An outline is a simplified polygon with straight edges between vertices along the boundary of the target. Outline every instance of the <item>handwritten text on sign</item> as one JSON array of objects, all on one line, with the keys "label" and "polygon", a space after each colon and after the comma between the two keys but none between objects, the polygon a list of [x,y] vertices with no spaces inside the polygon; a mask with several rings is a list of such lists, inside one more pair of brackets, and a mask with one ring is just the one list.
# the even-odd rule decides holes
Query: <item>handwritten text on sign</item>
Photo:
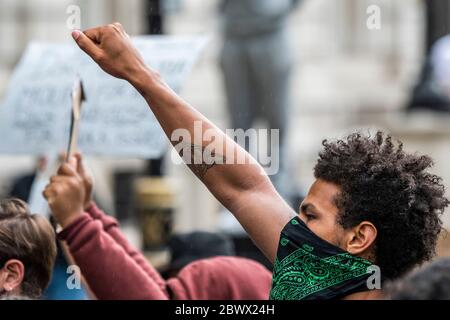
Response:
[{"label": "handwritten text on sign", "polygon": [[[0,110],[0,153],[15,154],[46,154],[65,150],[68,141],[71,106],[70,91],[75,78],[78,74],[83,82],[87,100],[83,107],[80,125],[79,149],[84,153],[113,156],[125,156],[151,158],[160,156],[166,150],[167,142],[162,130],[149,109],[145,101],[133,87],[125,81],[114,78],[105,73],[74,44],[56,44],[32,43],[27,49],[12,77],[4,102]],[[178,92],[206,43],[205,38],[196,36],[145,36],[132,39],[142,54],[147,64],[159,72],[172,89]]]}]

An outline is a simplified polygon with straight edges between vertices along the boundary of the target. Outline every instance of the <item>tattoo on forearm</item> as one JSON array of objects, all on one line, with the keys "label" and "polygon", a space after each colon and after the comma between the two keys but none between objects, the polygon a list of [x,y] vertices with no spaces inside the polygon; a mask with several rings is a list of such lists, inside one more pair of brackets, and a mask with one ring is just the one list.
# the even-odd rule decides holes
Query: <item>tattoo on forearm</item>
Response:
[{"label": "tattoo on forearm", "polygon": [[[201,179],[203,179],[208,171],[216,165],[225,163],[225,156],[222,155],[210,150],[206,147],[193,144],[190,143],[189,150],[181,149],[179,153],[186,163],[191,170]],[[191,155],[186,155],[184,151],[188,151]]]},{"label": "tattoo on forearm", "polygon": [[215,166],[215,163],[211,164],[201,164],[197,165],[193,164],[188,165],[193,172],[201,179],[203,179],[206,174],[208,170]]}]

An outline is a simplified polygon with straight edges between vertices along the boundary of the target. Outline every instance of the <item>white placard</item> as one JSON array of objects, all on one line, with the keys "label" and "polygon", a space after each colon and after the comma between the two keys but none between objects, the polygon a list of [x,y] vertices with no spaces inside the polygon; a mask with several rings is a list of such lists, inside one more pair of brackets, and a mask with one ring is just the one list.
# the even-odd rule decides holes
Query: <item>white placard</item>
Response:
[{"label": "white placard", "polygon": [[[114,78],[104,72],[83,52],[73,43],[61,44],[35,43],[30,44],[12,76],[0,113],[0,154],[55,154],[65,150],[68,142],[71,111],[71,89],[77,74],[82,79],[86,95],[80,122],[79,148],[84,154],[129,157],[154,158],[163,154],[168,146],[167,139],[143,98],[128,82]],[[142,36],[133,38],[134,43],[142,54],[147,64],[158,71],[173,90],[179,91],[182,85],[206,44],[207,38],[203,36]]]}]

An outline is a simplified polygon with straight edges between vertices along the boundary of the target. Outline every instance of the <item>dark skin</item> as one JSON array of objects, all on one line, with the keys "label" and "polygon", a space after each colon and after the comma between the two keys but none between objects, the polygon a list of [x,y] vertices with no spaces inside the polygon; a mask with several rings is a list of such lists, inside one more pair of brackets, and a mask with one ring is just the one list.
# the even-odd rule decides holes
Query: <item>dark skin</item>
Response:
[{"label": "dark skin", "polygon": [[[371,260],[373,248],[377,233],[375,226],[371,223],[366,221],[362,222],[353,228],[345,229],[338,223],[338,209],[334,202],[340,191],[339,187],[331,183],[319,179],[313,183],[306,197],[300,206],[298,217],[308,226],[308,228],[321,238],[338,247],[355,255]],[[362,292],[349,295],[344,298],[350,300],[357,299],[378,299],[382,298],[380,290],[369,290],[371,291]]]},{"label": "dark skin", "polygon": [[333,202],[334,197],[338,195],[339,189],[337,186],[318,180],[311,187],[303,202],[301,203],[298,216],[313,232],[323,239],[331,243],[340,247],[342,246],[342,239],[345,231],[337,222],[338,211]]},{"label": "dark skin", "polygon": [[338,223],[338,209],[334,201],[340,192],[340,188],[334,184],[318,179],[312,185],[306,197],[300,207],[299,217],[308,227],[312,231],[321,238],[342,249],[352,254],[369,259],[373,252],[373,248],[377,233],[376,227],[370,222],[364,221],[352,228],[345,229]]}]

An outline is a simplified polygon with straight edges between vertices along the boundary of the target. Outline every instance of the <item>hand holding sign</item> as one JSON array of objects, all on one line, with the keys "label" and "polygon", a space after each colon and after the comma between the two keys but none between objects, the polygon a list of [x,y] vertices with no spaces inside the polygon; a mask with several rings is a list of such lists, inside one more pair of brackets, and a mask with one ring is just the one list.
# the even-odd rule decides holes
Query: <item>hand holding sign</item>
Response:
[{"label": "hand holding sign", "polygon": [[50,182],[46,187],[43,193],[44,196],[47,200],[53,215],[58,223],[64,228],[79,217],[83,213],[86,194],[86,190],[83,179],[77,171],[78,163],[78,159],[74,157],[71,157],[68,162],[61,165],[58,170],[57,175],[51,177]]}]

